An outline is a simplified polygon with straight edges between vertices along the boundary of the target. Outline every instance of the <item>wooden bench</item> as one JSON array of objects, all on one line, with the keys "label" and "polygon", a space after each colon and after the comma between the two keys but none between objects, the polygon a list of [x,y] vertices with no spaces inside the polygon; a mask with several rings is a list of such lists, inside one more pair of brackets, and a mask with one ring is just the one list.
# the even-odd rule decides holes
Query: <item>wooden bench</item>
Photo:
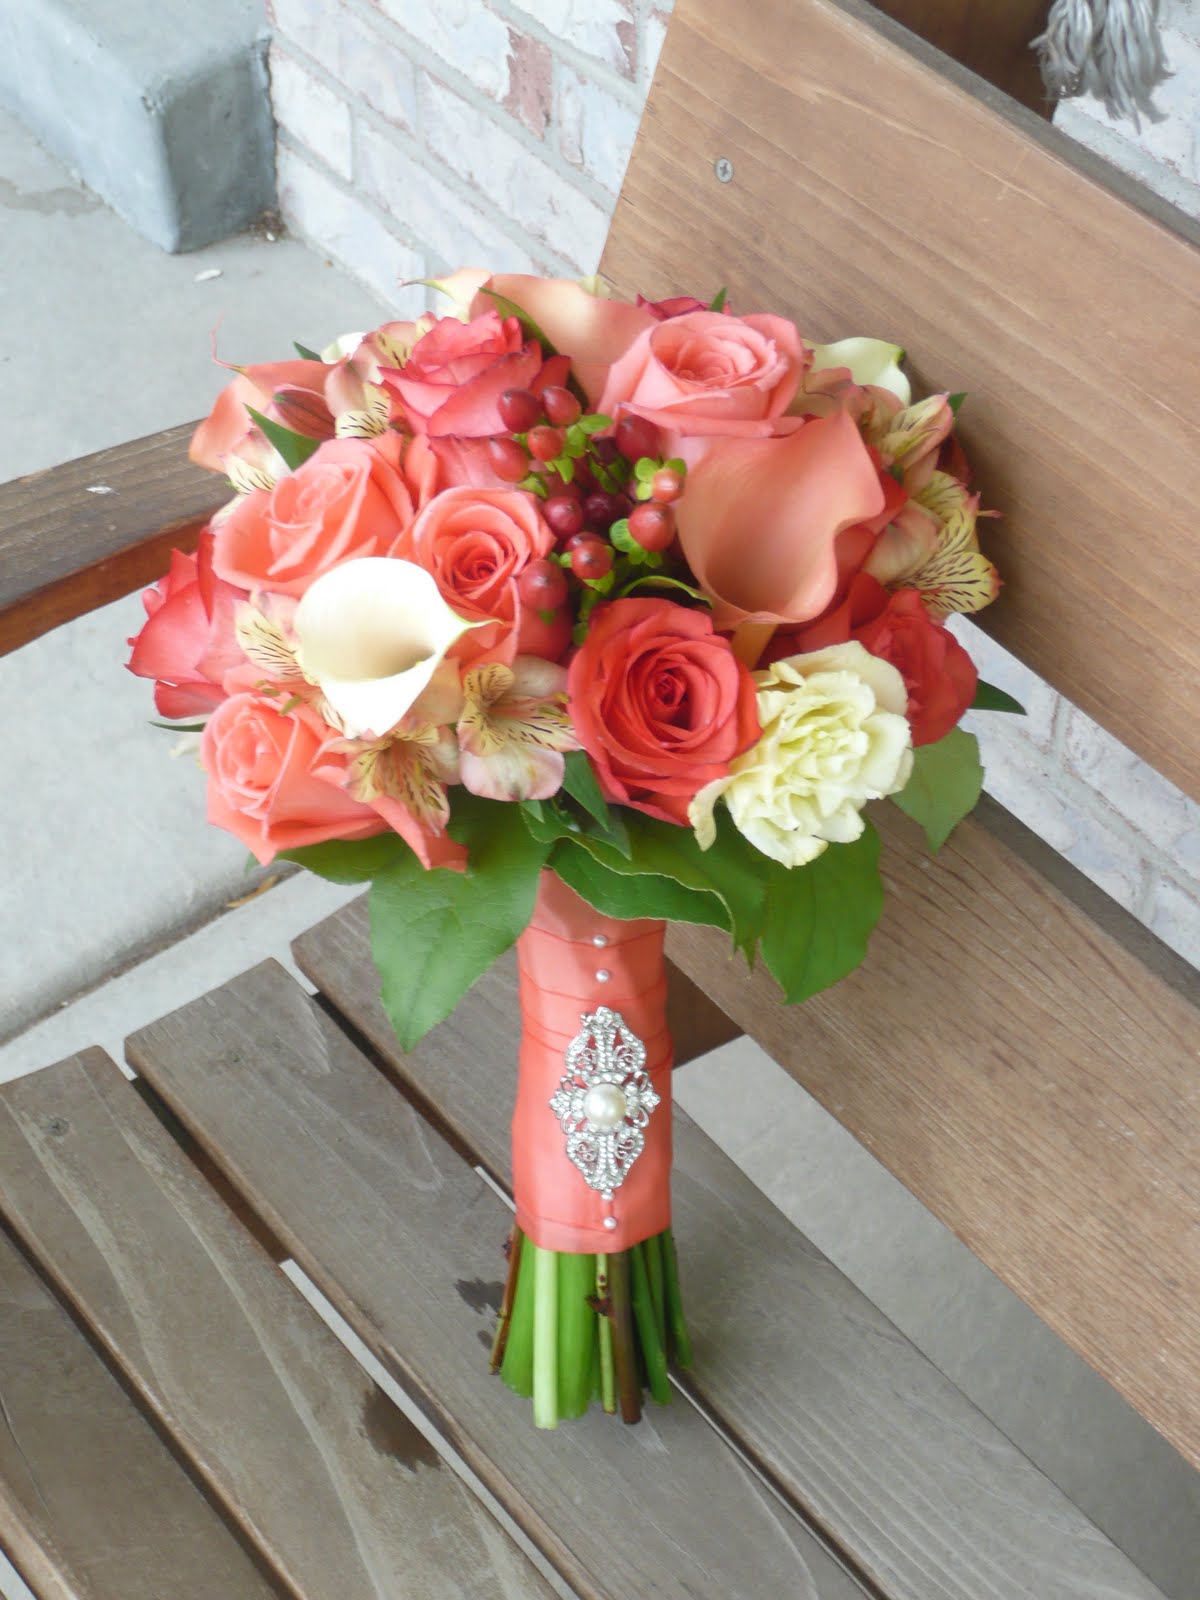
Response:
[{"label": "wooden bench", "polygon": [[[679,1116],[675,1202],[697,1357],[673,1404],[628,1431],[597,1415],[544,1436],[485,1366],[508,1222],[505,1118],[518,1029],[511,962],[503,961],[411,1057],[400,1054],[378,1004],[360,902],[297,941],[316,1000],[270,962],[133,1036],[126,1051],[138,1085],[95,1050],[0,1087],[0,1546],[41,1598],[539,1596],[874,1600],[1153,1600],[1157,1588],[784,1219],[698,1128]],[[1043,674],[1193,794],[1199,791],[1196,586],[1198,256],[1187,240],[1092,172],[1054,131],[862,8],[821,0],[679,0],[604,261],[623,292],[728,286],[734,304],[787,308],[816,339],[858,328],[905,338],[919,377],[971,392],[965,441],[1003,521],[996,546],[1009,585],[988,624]],[[1196,977],[990,803],[931,862],[901,819],[884,818],[892,896],[863,971],[796,1012],[698,929],[671,932],[683,1060],[743,1027],[825,1104],[1191,1460],[1200,1464],[1199,1136],[1190,1118],[1200,1035]],[[0,489],[0,640],[6,649],[158,575],[170,545],[195,539],[221,488],[187,465],[179,429]],[[310,1303],[321,1299],[358,1361]]]}]

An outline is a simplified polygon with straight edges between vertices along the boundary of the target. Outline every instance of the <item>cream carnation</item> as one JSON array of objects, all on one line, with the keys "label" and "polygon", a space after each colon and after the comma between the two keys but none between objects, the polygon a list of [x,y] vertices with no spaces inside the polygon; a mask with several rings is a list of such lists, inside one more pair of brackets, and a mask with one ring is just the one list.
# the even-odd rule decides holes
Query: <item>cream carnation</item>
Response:
[{"label": "cream carnation", "polygon": [[913,762],[903,679],[895,668],[853,641],[778,661],[755,675],[758,715],[763,731],[758,743],[732,763],[731,773],[699,790],[688,811],[700,848],[709,849],[716,837],[714,807],[722,796],[738,829],[759,851],[791,868],[820,856],[830,842],[852,842],[864,832],[861,811],[866,802],[900,791],[908,781]]}]

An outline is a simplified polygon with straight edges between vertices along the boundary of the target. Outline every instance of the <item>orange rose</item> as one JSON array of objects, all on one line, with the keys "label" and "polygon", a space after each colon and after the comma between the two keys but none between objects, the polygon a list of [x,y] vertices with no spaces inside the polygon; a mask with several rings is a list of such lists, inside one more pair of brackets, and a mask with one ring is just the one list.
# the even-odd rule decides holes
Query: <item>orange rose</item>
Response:
[{"label": "orange rose", "polygon": [[629,409],[658,426],[668,437],[670,450],[693,464],[703,453],[703,441],[719,436],[749,438],[772,437],[799,429],[801,420],[784,416],[796,393],[811,355],[792,322],[773,315],[736,316],[704,310],[653,322],[611,367],[598,409],[612,416]]},{"label": "orange rose", "polygon": [[705,785],[729,775],[731,761],[753,745],[760,735],[754,679],[733,653],[728,640],[716,634],[707,614],[660,599],[626,598],[602,606],[594,613],[585,642],[573,659],[568,674],[569,713],[580,742],[592,760],[606,797],[666,821],[685,824],[690,801]]},{"label": "orange rose", "polygon": [[885,496],[876,466],[852,419],[840,412],[831,417],[808,420],[794,433],[784,438],[728,439],[689,473],[686,490],[676,506],[679,541],[698,584],[714,601],[713,621],[718,628],[730,629],[747,620],[776,625],[803,623],[821,614],[834,598],[838,585],[838,540],[884,510]]},{"label": "orange rose", "polygon": [[516,583],[525,566],[553,550],[555,540],[532,495],[519,490],[455,487],[436,495],[394,545],[389,554],[414,562],[431,573],[448,605],[466,621],[487,623],[464,635],[450,653],[468,663],[485,657],[510,663],[518,651],[522,610]]},{"label": "orange rose", "polygon": [[414,516],[413,500],[401,466],[402,441],[397,433],[386,433],[373,440],[348,439],[327,441],[297,470],[280,479],[271,491],[256,490],[242,497],[216,526],[213,566],[218,576],[245,589],[300,596],[317,575],[347,560],[384,554]]}]

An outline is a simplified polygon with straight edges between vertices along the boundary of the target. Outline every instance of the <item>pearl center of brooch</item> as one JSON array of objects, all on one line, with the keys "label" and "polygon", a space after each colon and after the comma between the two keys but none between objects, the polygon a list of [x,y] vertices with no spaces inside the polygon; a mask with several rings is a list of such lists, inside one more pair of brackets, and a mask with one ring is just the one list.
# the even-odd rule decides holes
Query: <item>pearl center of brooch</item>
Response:
[{"label": "pearl center of brooch", "polygon": [[606,1132],[613,1130],[624,1120],[627,1110],[626,1096],[620,1087],[611,1083],[599,1083],[592,1086],[585,1095],[582,1107],[583,1114],[591,1125],[598,1130]]}]

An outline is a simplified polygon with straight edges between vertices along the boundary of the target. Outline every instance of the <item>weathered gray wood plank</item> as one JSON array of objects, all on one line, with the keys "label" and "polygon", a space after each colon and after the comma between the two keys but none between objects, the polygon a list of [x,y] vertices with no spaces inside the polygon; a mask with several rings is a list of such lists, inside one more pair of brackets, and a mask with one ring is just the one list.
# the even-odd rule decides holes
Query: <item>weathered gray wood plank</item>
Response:
[{"label": "weathered gray wood plank", "polygon": [[[529,1407],[487,1374],[486,1357],[510,1217],[497,1197],[280,968],[268,963],[132,1037],[128,1055],[264,1216],[298,1261],[574,1588],[589,1600],[688,1600],[719,1595],[725,1600],[848,1600],[861,1592],[794,1514],[763,1485],[685,1399],[660,1409],[632,1430],[598,1413],[547,1434],[533,1430]],[[494,1058],[497,1118],[508,1118],[505,1061]]]},{"label": "weathered gray wood plank", "polygon": [[[689,1318],[697,1352],[692,1382],[699,1397],[790,1494],[814,1511],[831,1534],[897,1600],[1014,1600],[1031,1594],[1069,1600],[1158,1595],[1158,1590],[774,1208],[740,1170],[681,1112],[677,1110],[673,1200]],[[410,1058],[400,1052],[379,1001],[363,898],[294,942],[301,969],[367,1040],[407,1090],[438,1107],[451,1132],[501,1184],[510,1182],[510,1153],[504,1108],[511,1093],[519,1030],[514,965],[504,959]]]},{"label": "weathered gray wood plank", "polygon": [[0,1232],[0,1542],[43,1600],[165,1600],[269,1600],[277,1594],[50,1292],[4,1234]]},{"label": "weathered gray wood plank", "polygon": [[404,1593],[458,1600],[483,1593],[511,1600],[547,1600],[550,1590],[525,1556],[397,1408],[370,1380],[179,1151],[112,1062],[101,1051],[90,1051],[0,1089],[0,1210],[227,1511],[302,1600],[393,1600]]}]

